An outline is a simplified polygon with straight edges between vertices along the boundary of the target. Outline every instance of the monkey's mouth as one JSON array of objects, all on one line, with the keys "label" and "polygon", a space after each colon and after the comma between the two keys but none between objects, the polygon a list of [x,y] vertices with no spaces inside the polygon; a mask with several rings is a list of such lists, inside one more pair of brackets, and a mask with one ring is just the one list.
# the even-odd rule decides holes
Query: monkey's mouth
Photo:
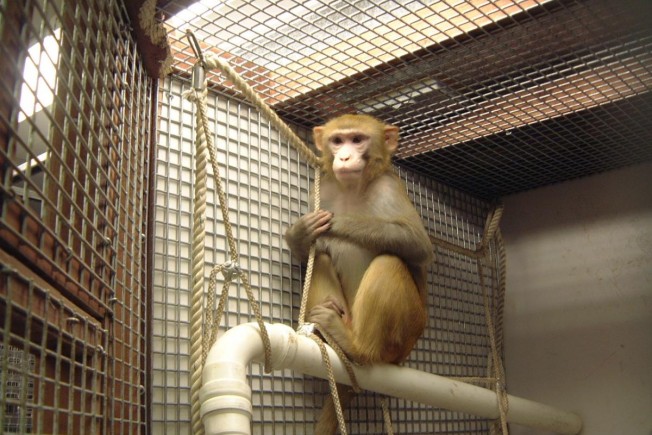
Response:
[{"label": "monkey's mouth", "polygon": [[354,176],[358,177],[361,176],[362,172],[363,172],[362,169],[341,169],[336,172],[337,177],[350,177]]},{"label": "monkey's mouth", "polygon": [[336,172],[344,174],[349,173],[361,173],[362,171],[362,169],[358,168],[341,168]]}]

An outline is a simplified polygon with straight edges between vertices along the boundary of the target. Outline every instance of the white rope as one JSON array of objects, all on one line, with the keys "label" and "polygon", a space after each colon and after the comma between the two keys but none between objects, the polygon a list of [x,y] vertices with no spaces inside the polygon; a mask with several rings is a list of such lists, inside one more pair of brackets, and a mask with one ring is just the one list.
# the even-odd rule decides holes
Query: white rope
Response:
[{"label": "white rope", "polygon": [[[191,387],[191,413],[192,433],[196,435],[204,435],[204,429],[201,422],[199,398],[199,391],[202,385],[201,374],[202,336],[201,338],[203,295],[204,287],[205,225],[204,220],[206,204],[207,156],[207,149],[206,136],[203,123],[198,120],[196,129],[195,195],[194,200],[193,223],[192,258],[192,283],[190,333]],[[189,100],[197,102],[198,110],[201,111],[202,95],[205,99],[205,88],[202,93],[194,89],[186,96]]]},{"label": "white rope", "polygon": [[[225,266],[216,266],[211,273],[207,300],[208,310],[206,317],[208,330],[202,334],[204,279],[204,247],[205,229],[204,220],[206,205],[206,153],[208,152],[213,168],[215,179],[231,253],[231,264],[235,264],[238,274],[245,285],[249,299],[259,325],[265,348],[265,372],[271,371],[271,346],[265,325],[245,274],[237,266],[238,257],[228,218],[228,212],[219,175],[211,134],[208,133],[208,123],[206,113],[206,96],[207,92],[202,74],[201,89],[191,89],[185,96],[197,105],[195,206],[194,204],[192,275],[193,287],[191,309],[191,416],[193,434],[204,434],[204,429],[201,422],[199,395],[202,383],[201,372],[209,349],[216,339],[217,331],[224,308],[233,274],[224,272],[229,268]],[[191,45],[205,67],[212,68],[218,67],[254,104],[309,162],[316,170],[316,186],[315,207],[319,209],[320,160],[286,124],[262,101],[251,87],[226,63],[217,58],[211,57],[204,59],[194,36],[190,31]],[[346,435],[346,430],[330,361],[322,341],[313,334],[322,351],[324,362],[329,369],[329,377],[334,401],[338,410],[338,420],[342,434]],[[216,275],[220,272],[225,273],[225,280],[218,306],[214,313]],[[311,278],[315,252],[313,244],[309,261],[309,276]],[[305,315],[305,302],[308,294],[304,292],[302,305],[301,326]],[[307,280],[306,290],[310,288],[310,279]],[[353,377],[350,363],[348,369]],[[342,350],[338,353],[345,359]]]}]

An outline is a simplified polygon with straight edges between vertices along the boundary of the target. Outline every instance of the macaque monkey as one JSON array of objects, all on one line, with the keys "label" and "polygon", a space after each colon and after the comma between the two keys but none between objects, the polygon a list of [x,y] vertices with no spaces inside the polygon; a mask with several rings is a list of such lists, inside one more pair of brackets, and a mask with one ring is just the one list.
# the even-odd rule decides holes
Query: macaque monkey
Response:
[{"label": "macaque monkey", "polygon": [[[313,130],[315,144],[322,156],[321,209],[301,216],[286,232],[285,239],[294,256],[303,261],[307,259],[312,242],[316,241],[316,256],[307,307],[306,321],[314,323],[327,332],[353,361],[360,364],[399,363],[406,359],[425,328],[427,317],[425,305],[426,293],[426,270],[432,258],[432,246],[428,235],[401,182],[391,168],[391,157],[398,145],[398,128],[385,124],[368,115],[343,115]],[[316,434],[334,434],[337,426],[334,408],[329,397],[316,428]],[[350,390],[339,387],[343,406],[351,399]]]}]

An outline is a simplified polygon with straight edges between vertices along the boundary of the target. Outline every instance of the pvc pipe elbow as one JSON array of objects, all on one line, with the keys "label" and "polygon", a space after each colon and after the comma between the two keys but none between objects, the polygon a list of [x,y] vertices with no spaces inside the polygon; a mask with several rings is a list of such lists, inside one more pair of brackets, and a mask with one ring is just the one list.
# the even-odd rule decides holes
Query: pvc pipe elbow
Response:
[{"label": "pvc pipe elbow", "polygon": [[[252,419],[253,412],[251,400],[251,389],[247,380],[247,367],[252,360],[264,360],[264,346],[259,327],[254,323],[248,323],[226,331],[213,346],[208,354],[202,374],[203,384],[199,393],[201,406],[200,413],[207,434],[220,434],[247,435],[251,433],[250,423]],[[282,367],[288,359],[293,360],[296,353],[296,337],[290,326],[278,325],[266,325],[273,350],[272,367]]]},{"label": "pvc pipe elbow", "polygon": [[[232,328],[222,335],[210,350],[202,373],[203,385],[200,391],[200,411],[206,434],[213,435],[229,434],[240,435],[250,434],[252,414],[251,391],[247,378],[247,369],[250,362],[264,360],[264,345],[258,325],[253,322]],[[360,387],[381,393],[451,410],[465,412],[488,418],[499,417],[498,400],[494,391],[408,368],[384,364],[374,366],[354,369]],[[287,368],[306,374],[326,378],[327,374],[321,360],[321,355],[318,345],[308,337],[297,334],[288,326],[280,324],[266,325],[273,351],[271,365],[273,369]],[[549,406],[509,395],[510,408],[506,418],[510,422],[553,431],[563,434],[576,434],[581,430],[582,422],[578,416]],[[327,348],[336,382],[348,384],[350,380],[344,366],[332,349]]]}]

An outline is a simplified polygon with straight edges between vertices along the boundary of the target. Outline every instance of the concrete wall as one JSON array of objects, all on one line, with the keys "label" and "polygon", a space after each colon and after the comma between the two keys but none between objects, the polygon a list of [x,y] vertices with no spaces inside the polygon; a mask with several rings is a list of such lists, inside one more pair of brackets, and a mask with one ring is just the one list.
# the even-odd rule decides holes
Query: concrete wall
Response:
[{"label": "concrete wall", "polygon": [[[505,334],[507,381],[510,393],[574,411],[584,417],[584,435],[652,435],[652,164],[644,164],[506,197],[502,227],[508,254],[508,273],[505,315]],[[513,426],[512,435],[543,433]]]}]

